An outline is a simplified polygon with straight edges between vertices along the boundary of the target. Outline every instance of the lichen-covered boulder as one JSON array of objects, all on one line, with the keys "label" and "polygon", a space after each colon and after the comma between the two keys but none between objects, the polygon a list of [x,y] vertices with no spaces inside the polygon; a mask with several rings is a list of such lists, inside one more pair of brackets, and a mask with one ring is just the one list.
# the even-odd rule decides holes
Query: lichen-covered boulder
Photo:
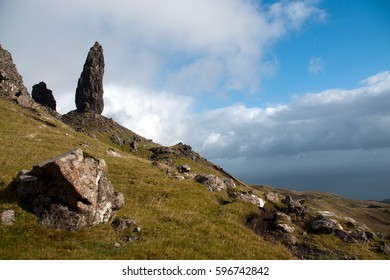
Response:
[{"label": "lichen-covered boulder", "polygon": [[78,149],[49,160],[33,167],[32,171],[26,172],[21,172],[17,180],[18,184],[17,191],[21,204],[37,215],[41,223],[48,227],[57,229],[74,230],[84,227],[107,222],[109,219],[113,210],[117,210],[122,207],[124,203],[123,194],[114,192],[114,189],[107,176],[108,169],[104,160],[99,160],[92,157],[84,156],[82,149]]}]

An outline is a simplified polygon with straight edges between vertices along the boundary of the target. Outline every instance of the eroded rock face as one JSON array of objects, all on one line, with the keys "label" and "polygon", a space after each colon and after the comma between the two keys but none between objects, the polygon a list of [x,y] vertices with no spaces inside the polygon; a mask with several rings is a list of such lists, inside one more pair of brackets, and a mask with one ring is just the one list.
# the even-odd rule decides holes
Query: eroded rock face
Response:
[{"label": "eroded rock face", "polygon": [[62,155],[33,167],[31,171],[21,173],[18,178],[18,194],[21,204],[37,215],[43,225],[54,229],[76,230],[80,228],[106,222],[108,221],[113,210],[117,210],[122,207],[124,203],[123,194],[114,192],[113,187],[107,177],[108,168],[104,160],[100,160],[90,157],[84,157],[82,150],[78,149]]},{"label": "eroded rock face", "polygon": [[53,110],[56,111],[56,101],[53,95],[51,90],[47,88],[46,83],[43,82],[43,81],[38,84],[34,85],[32,89],[32,97],[34,100],[36,102]]},{"label": "eroded rock face", "polygon": [[35,103],[29,94],[26,88],[23,83],[23,79],[17,70],[16,66],[13,62],[12,55],[0,45],[0,96],[8,100],[15,102],[24,107],[29,108],[33,108]]},{"label": "eroded rock face", "polygon": [[104,62],[103,49],[101,45],[96,41],[94,45],[90,50],[87,57],[83,70],[78,81],[78,85],[76,91],[76,103],[77,111],[82,112],[94,112],[100,115],[103,111],[104,106],[103,95],[103,88]]}]

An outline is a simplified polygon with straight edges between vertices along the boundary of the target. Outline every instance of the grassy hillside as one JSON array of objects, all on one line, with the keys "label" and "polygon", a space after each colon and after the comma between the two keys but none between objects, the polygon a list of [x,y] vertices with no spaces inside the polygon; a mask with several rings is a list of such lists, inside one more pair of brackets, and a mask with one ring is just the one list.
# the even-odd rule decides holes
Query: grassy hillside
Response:
[{"label": "grassy hillside", "polygon": [[[110,140],[112,131],[88,131],[89,136],[78,132],[56,119],[43,112],[26,110],[14,104],[0,99],[0,212],[10,208],[16,212],[16,222],[12,225],[0,225],[0,259],[295,259],[294,252],[276,239],[258,235],[246,226],[248,217],[259,215],[259,210],[256,206],[233,199],[225,192],[209,192],[206,187],[188,178],[181,182],[154,165],[149,159],[151,155],[150,148],[159,145],[142,138],[140,150],[134,153],[124,146],[115,145]],[[140,241],[128,242],[123,241],[123,233],[115,231],[109,224],[103,224],[73,232],[48,229],[39,224],[36,217],[20,207],[10,184],[21,169],[31,169],[33,165],[78,147],[95,157],[105,159],[109,169],[109,177],[116,191],[123,192],[126,201],[125,206],[114,215],[135,219],[142,229]],[[313,258],[340,258],[353,255],[361,259],[381,259],[389,257],[377,253],[367,244],[346,244],[332,235],[316,235],[308,237],[301,229],[297,229],[299,242],[314,252]],[[354,204],[342,199],[333,199],[327,194],[309,195],[286,190],[278,193],[291,194],[298,198],[304,198],[315,208],[334,211],[341,215],[349,215],[357,220],[385,233],[390,232],[388,221],[384,215],[378,216],[379,211],[390,213],[390,208],[368,208],[363,221],[358,214],[362,207],[358,202]],[[224,172],[207,161],[195,160],[182,156],[172,157],[168,159],[177,164],[188,164],[195,173],[214,173],[222,178],[227,176]],[[107,153],[109,148],[119,151],[123,157],[113,157]],[[134,134],[120,127],[120,137],[128,137]],[[263,194],[264,188],[258,187],[252,190],[261,197]],[[266,208],[278,207],[267,202]],[[242,185],[238,189],[247,190],[248,186]],[[171,149],[180,149],[179,145]]]},{"label": "grassy hillside", "polygon": [[[287,259],[293,256],[283,246],[267,242],[244,226],[245,217],[249,213],[258,211],[256,207],[250,204],[238,202],[222,206],[219,202],[224,194],[210,192],[203,186],[192,180],[179,181],[171,178],[159,169],[153,166],[149,160],[135,156],[129,152],[121,152],[123,157],[119,158],[108,156],[107,151],[110,145],[75,131],[58,120],[43,113],[28,111],[6,101],[0,99],[0,210],[13,209],[16,213],[16,222],[10,226],[0,224],[0,259]],[[38,224],[36,217],[19,207],[15,196],[9,185],[21,169],[29,169],[36,164],[79,146],[86,152],[98,158],[105,158],[109,168],[109,177],[116,191],[124,192],[126,204],[116,215],[135,219],[142,230],[141,241],[130,243],[123,242],[121,237],[108,223],[74,232],[61,231],[48,229]],[[192,161],[189,166],[204,170],[206,166],[198,166]],[[114,243],[121,243],[121,247],[115,247]]]}]

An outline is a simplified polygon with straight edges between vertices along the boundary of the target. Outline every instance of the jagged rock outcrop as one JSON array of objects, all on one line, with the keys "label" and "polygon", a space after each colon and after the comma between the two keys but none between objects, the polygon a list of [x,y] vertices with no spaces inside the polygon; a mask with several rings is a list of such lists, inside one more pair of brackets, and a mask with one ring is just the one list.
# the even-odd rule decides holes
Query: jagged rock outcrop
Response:
[{"label": "jagged rock outcrop", "polygon": [[30,172],[22,171],[19,175],[17,181],[17,190],[18,196],[22,205],[37,215],[41,223],[46,226],[51,228],[69,230],[76,230],[84,227],[106,222],[108,221],[113,211],[123,207],[124,199],[122,193],[116,193],[107,176],[108,169],[104,160],[100,160],[90,157],[84,157],[83,150],[77,149],[57,157],[33,167]]},{"label": "jagged rock outcrop", "polygon": [[97,42],[95,42],[94,46],[90,49],[77,85],[75,102],[76,102],[77,111],[82,112],[93,112],[99,114],[103,112],[104,105],[103,96],[103,88],[104,62],[103,49],[101,45]]},{"label": "jagged rock outcrop", "polygon": [[13,62],[12,55],[0,45],[0,97],[4,98],[11,101],[15,102],[24,107],[29,108],[34,108],[35,103],[29,94],[26,88],[23,83],[23,79],[17,70],[16,66]]},{"label": "jagged rock outcrop", "polygon": [[32,89],[32,97],[34,100],[36,102],[53,110],[56,111],[56,101],[53,95],[51,90],[47,88],[46,83],[43,82],[43,81],[38,84],[34,85]]}]

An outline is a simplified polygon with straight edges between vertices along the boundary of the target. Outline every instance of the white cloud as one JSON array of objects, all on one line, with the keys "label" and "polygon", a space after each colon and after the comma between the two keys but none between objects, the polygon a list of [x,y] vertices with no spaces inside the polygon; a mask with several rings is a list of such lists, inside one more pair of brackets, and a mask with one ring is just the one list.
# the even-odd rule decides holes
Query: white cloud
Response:
[{"label": "white cloud", "polygon": [[193,100],[191,97],[178,96],[168,92],[157,92],[135,86],[131,87],[119,87],[115,85],[107,85],[105,88],[105,115],[112,117],[116,121],[140,135],[160,143],[168,143],[172,144],[180,141],[188,132],[188,127],[185,120],[190,113]]},{"label": "white cloud", "polygon": [[324,62],[322,58],[318,57],[311,57],[309,61],[308,71],[311,73],[316,74],[324,71]]},{"label": "white cloud", "polygon": [[106,61],[106,83],[126,86],[135,84],[155,90],[163,89],[183,94],[216,93],[233,91],[256,92],[264,75],[272,71],[272,65],[264,60],[264,53],[267,47],[291,31],[301,28],[310,20],[323,18],[325,14],[316,1],[282,1],[268,6],[257,1],[237,0],[127,0],[116,0],[104,1],[82,0],[57,1],[41,0],[34,1],[22,0],[6,1],[0,12],[0,33],[4,46],[13,54],[17,65],[25,79],[28,88],[43,79],[56,96],[75,89],[88,48],[97,40],[103,45]]}]

